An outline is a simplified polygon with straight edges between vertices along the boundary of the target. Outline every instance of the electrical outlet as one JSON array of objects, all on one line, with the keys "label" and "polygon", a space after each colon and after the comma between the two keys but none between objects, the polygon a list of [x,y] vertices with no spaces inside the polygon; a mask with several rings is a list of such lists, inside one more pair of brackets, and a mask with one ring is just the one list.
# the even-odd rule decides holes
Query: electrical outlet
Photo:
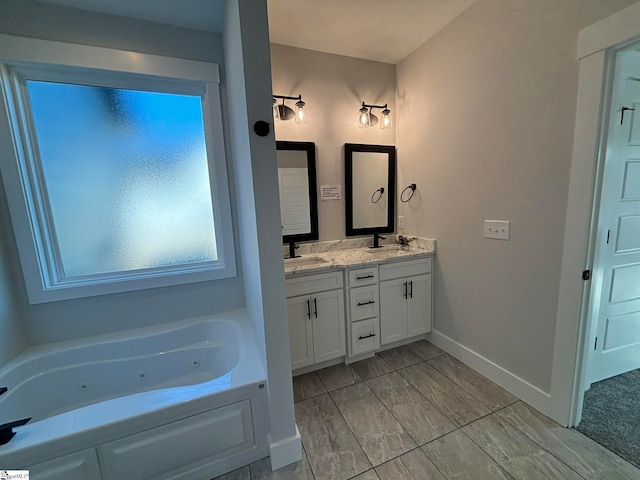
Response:
[{"label": "electrical outlet", "polygon": [[404,229],[405,227],[404,216],[398,216],[398,228],[400,229]]},{"label": "electrical outlet", "polygon": [[510,221],[486,220],[484,222],[484,238],[507,240],[511,239],[510,238]]}]

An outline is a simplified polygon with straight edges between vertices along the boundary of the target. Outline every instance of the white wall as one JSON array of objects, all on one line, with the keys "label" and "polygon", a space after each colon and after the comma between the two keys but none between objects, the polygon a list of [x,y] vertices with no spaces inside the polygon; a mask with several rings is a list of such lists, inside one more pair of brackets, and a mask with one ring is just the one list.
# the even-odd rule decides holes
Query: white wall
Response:
[{"label": "white wall", "polygon": [[[273,94],[295,96],[301,94],[307,106],[311,121],[305,125],[296,125],[293,120],[277,122],[275,126],[277,140],[316,142],[317,185],[343,185],[343,200],[318,200],[319,232],[320,241],[345,238],[344,167],[344,143],[395,145],[395,125],[398,112],[395,108],[395,69],[394,65],[272,44],[271,53]],[[382,130],[376,126],[368,129],[357,129],[358,111],[363,100],[368,104],[382,105],[387,102],[392,113],[392,129]],[[374,113],[379,114],[380,110],[375,108]],[[286,104],[293,107],[294,101]]]},{"label": "white wall", "polygon": [[[564,229],[576,103],[578,72],[576,49],[578,29],[627,5],[633,1],[568,0],[561,3],[551,0],[481,0],[397,65],[397,82],[399,185],[417,183],[417,196],[408,204],[402,204],[398,213],[406,217],[407,232],[438,239],[435,282],[435,330],[494,362],[542,390],[549,392]],[[483,239],[483,219],[504,219],[513,222],[510,242]]]},{"label": "white wall", "polygon": [[271,123],[271,85],[269,81],[270,64],[266,0],[227,0],[224,45],[226,64],[225,75],[228,87],[230,144],[236,175],[239,231],[243,254],[242,267],[247,308],[251,318],[266,369],[270,420],[270,451],[272,468],[277,468],[301,459],[301,441],[295,425],[289,344],[287,309],[285,297],[284,268],[282,253],[276,153],[273,131],[263,138],[254,133],[253,126],[258,119]]},{"label": "white wall", "polygon": [[[237,278],[186,285],[29,306],[26,300],[22,278],[19,273],[15,287],[19,291],[14,294],[0,289],[0,299],[14,298],[23,316],[21,320],[27,326],[29,344],[38,344],[105,333],[236,309],[244,306],[243,283],[241,273]],[[223,65],[222,40],[221,35],[108,15],[100,14],[51,5],[15,0],[0,0],[0,33],[36,37],[214,62]],[[0,215],[0,242],[8,245],[1,253],[0,264],[15,264],[15,242],[8,220]],[[5,199],[2,195],[0,210],[6,210]],[[231,189],[232,200],[235,192],[232,184]],[[235,217],[235,204],[231,209]]]},{"label": "white wall", "polygon": [[25,302],[25,294],[17,286],[19,268],[17,258],[17,252],[14,244],[6,240],[11,233],[9,226],[9,215],[5,199],[4,187],[0,180],[0,224],[3,230],[9,230],[8,235],[0,235],[0,368],[27,347],[27,338],[26,325],[18,309],[18,305]]}]

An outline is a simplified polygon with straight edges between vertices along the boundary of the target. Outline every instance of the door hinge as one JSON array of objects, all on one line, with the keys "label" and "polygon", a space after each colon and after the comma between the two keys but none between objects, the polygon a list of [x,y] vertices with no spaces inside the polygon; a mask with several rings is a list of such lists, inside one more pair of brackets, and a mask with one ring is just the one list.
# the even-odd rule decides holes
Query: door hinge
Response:
[{"label": "door hinge", "polygon": [[582,279],[585,280],[585,281],[590,279],[591,271],[589,270],[584,270],[582,273]]},{"label": "door hinge", "polygon": [[597,350],[597,346],[598,338],[598,337],[595,338],[594,349],[595,350]]}]

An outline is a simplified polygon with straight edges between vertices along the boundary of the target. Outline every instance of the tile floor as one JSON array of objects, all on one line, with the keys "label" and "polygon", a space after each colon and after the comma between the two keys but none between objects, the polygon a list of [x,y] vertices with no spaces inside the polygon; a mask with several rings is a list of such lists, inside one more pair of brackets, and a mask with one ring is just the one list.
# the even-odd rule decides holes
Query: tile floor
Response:
[{"label": "tile floor", "polygon": [[640,479],[640,470],[573,429],[565,429],[425,340],[383,352],[370,359],[352,364],[331,367],[294,378],[294,394],[297,423],[302,436],[303,460],[272,473],[269,457],[223,476],[217,480],[367,480],[524,479]]}]

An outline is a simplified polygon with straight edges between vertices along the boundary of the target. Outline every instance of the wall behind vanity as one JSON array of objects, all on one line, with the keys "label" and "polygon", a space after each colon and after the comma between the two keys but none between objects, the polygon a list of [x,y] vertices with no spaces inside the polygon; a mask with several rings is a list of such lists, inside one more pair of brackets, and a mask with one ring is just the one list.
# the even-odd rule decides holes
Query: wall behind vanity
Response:
[{"label": "wall behind vanity", "polygon": [[[273,94],[296,96],[301,93],[310,119],[307,125],[296,125],[293,120],[276,122],[275,131],[277,140],[314,142],[316,146],[317,185],[342,185],[342,200],[318,200],[319,234],[320,241],[345,238],[344,167],[344,143],[395,145],[396,140],[395,131],[395,65],[279,45],[271,44]],[[377,126],[366,129],[357,129],[358,110],[362,103],[381,105],[387,103],[392,115],[392,129],[383,131]],[[374,114],[378,115],[380,110],[374,108]],[[286,104],[293,107],[294,101]]]}]

